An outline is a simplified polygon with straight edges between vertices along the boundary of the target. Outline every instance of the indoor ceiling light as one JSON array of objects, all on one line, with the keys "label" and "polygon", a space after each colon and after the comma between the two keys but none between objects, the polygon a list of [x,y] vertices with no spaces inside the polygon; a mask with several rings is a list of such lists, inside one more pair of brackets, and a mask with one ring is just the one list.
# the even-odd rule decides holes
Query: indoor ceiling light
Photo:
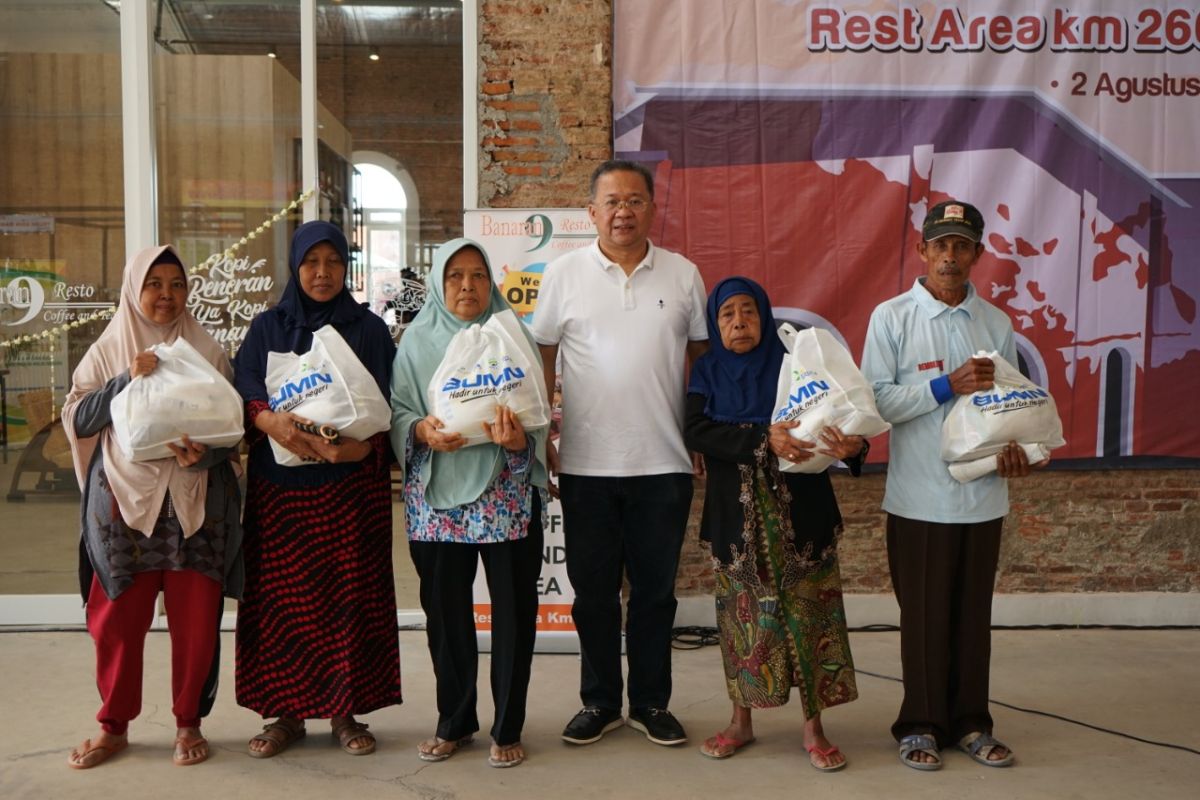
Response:
[{"label": "indoor ceiling light", "polygon": [[270,58],[274,59],[278,57],[277,51],[277,47],[275,45],[271,45],[269,49],[267,54]]},{"label": "indoor ceiling light", "polygon": [[373,61],[377,61],[381,59],[380,58],[378,47],[371,45],[368,58]]}]

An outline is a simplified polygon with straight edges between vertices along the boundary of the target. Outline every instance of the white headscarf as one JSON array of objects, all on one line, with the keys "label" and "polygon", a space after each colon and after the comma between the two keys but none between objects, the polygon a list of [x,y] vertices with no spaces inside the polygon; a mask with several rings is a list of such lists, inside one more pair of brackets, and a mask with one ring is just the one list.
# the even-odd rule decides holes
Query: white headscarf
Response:
[{"label": "white headscarf", "polygon": [[181,336],[228,379],[232,379],[232,369],[223,349],[186,309],[174,321],[161,325],[147,319],[140,306],[140,293],[150,269],[163,254],[169,252],[182,263],[174,249],[168,245],[145,249],[137,253],[125,267],[118,309],[106,328],[88,350],[74,372],[71,387],[62,410],[64,428],[71,446],[77,478],[82,489],[97,443],[102,447],[105,473],[125,524],[148,535],[152,534],[168,488],[184,536],[191,536],[203,524],[208,475],[203,471],[190,471],[178,466],[174,457],[133,463],[123,453],[114,440],[111,426],[107,426],[94,437],[80,438],[75,435],[74,416],[79,404],[87,395],[104,387],[108,381],[129,369],[136,355],[159,343],[170,344]]}]

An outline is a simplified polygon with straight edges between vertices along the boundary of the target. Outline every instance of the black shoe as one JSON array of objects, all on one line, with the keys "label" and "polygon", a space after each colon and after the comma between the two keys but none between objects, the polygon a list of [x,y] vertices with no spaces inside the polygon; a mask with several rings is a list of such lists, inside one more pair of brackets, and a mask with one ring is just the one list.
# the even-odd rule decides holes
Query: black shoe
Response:
[{"label": "black shoe", "polygon": [[669,746],[680,745],[687,741],[686,735],[681,725],[673,715],[667,709],[649,708],[630,709],[627,724],[631,727],[644,733],[650,741],[660,745]]},{"label": "black shoe", "polygon": [[589,705],[580,710],[567,725],[562,734],[562,739],[567,742],[578,745],[584,745],[596,742],[606,733],[621,726],[623,722],[620,710],[605,709]]}]

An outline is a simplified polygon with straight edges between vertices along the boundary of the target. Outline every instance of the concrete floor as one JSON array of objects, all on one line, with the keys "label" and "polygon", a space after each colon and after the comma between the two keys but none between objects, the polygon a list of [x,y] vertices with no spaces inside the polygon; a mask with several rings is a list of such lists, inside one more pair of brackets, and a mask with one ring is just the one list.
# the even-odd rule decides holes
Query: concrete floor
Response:
[{"label": "concrete floor", "polygon": [[[812,770],[800,748],[798,705],[756,714],[757,742],[726,762],[703,759],[695,747],[727,722],[729,712],[716,649],[675,652],[675,697],[672,707],[692,737],[686,747],[656,747],[630,728],[621,728],[590,747],[570,747],[557,739],[562,727],[577,708],[578,659],[569,655],[537,655],[525,738],[529,760],[514,770],[488,768],[486,736],[445,763],[428,764],[417,759],[415,747],[435,726],[431,667],[421,631],[400,633],[406,704],[365,717],[380,740],[376,755],[348,757],[333,746],[323,723],[310,723],[310,737],[275,759],[258,762],[245,756],[245,742],[258,728],[257,716],[233,703],[232,634],[224,635],[222,694],[204,729],[215,750],[210,762],[183,770],[170,765],[173,719],[170,713],[167,635],[153,632],[148,639],[143,713],[131,728],[131,747],[94,771],[68,770],[64,761],[71,747],[93,733],[96,705],[90,642],[85,633],[0,633],[0,700],[5,724],[0,727],[0,798],[21,798],[329,798],[612,798],[834,797],[841,798],[1129,798],[1149,800],[1200,797],[1200,755],[1140,743],[1052,719],[995,706],[996,731],[1019,755],[1014,769],[989,769],[951,752],[941,773],[920,773],[900,766],[887,730],[900,698],[899,684],[859,673],[860,700],[825,714],[826,731],[850,758],[847,771],[825,775]],[[1200,689],[1195,678],[1200,656],[1200,631],[996,631],[993,641],[992,698],[1014,705],[1050,712],[1140,736],[1200,749]],[[851,640],[858,669],[889,675],[899,674],[896,633],[855,633]],[[480,720],[490,725],[490,698],[484,676]]]}]

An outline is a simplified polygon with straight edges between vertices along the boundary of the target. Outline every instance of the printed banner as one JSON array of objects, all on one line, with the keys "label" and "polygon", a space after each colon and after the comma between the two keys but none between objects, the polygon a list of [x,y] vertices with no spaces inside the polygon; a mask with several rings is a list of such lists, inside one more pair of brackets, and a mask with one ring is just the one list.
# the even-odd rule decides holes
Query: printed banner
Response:
[{"label": "printed banner", "polygon": [[[548,262],[568,251],[586,246],[595,238],[595,231],[585,209],[495,209],[465,212],[463,235],[484,245],[496,281],[521,321],[530,325],[535,312],[541,277]],[[561,505],[556,498],[549,503],[549,524],[544,533],[543,565],[539,582],[540,597],[537,624],[539,651],[578,650],[571,613],[574,594],[567,576]],[[476,630],[491,632],[491,606],[483,571],[479,569],[474,586]],[[557,423],[562,412],[557,390],[552,401],[553,410],[552,437],[557,437]]]},{"label": "printed banner", "polygon": [[567,252],[589,245],[597,235],[585,209],[491,209],[465,212],[464,236],[484,244],[496,279],[506,299],[523,322],[531,325],[542,273],[547,263]]},{"label": "printed banner", "polygon": [[967,199],[984,213],[986,252],[972,273],[976,289],[1013,319],[1022,370],[1056,397],[1067,443],[1055,459],[1105,459],[1105,463],[1193,464],[1200,455],[1200,426],[1178,424],[1179,399],[1200,391],[1200,148],[1200,10],[1167,2],[1007,0],[938,4],[777,0],[615,0],[614,65],[615,150],[652,167],[658,211],[652,239],[695,260],[709,286],[732,273],[750,276],[766,286],[780,320],[829,328],[860,358],[870,313],[877,304],[907,290],[924,270],[915,250],[926,209],[947,198]]}]

